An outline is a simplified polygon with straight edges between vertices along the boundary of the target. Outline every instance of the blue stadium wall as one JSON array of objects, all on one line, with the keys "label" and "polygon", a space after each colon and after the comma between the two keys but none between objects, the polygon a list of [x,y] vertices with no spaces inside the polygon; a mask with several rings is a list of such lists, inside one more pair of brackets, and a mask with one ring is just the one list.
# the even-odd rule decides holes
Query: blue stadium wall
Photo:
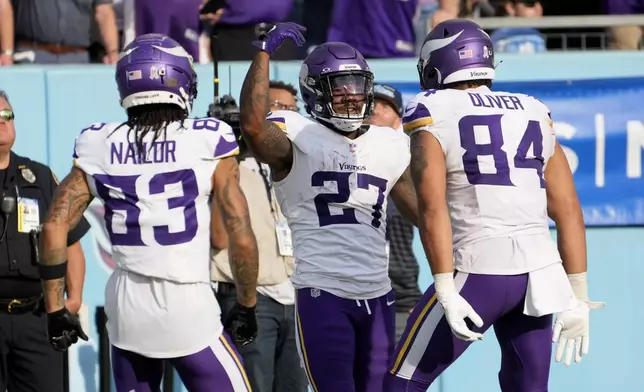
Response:
[{"label": "blue stadium wall", "polygon": [[[635,218],[607,227],[588,229],[588,253],[590,273],[590,292],[592,299],[606,301],[608,306],[592,315],[592,342],[589,356],[568,368],[553,362],[550,389],[556,391],[602,392],[608,390],[624,392],[636,392],[644,390],[642,377],[644,340],[640,339],[644,316],[637,289],[644,278],[644,228],[640,228],[642,198],[636,195],[635,206],[627,207]],[[124,111],[120,108],[112,67],[98,65],[94,66],[26,66],[0,69],[0,88],[8,92],[16,113],[17,140],[13,151],[50,165],[61,179],[70,169],[74,139],[81,129],[94,122],[120,121],[124,119]],[[644,53],[605,53],[557,53],[497,56],[502,63],[497,70],[497,80],[507,82],[567,81],[577,79],[644,78]],[[70,383],[72,392],[98,392],[97,330],[93,323],[95,307],[104,304],[104,287],[111,269],[100,257],[94,236],[91,231],[82,241],[87,259],[87,272],[83,302],[90,308],[90,342],[76,345],[70,350]],[[499,390],[497,377],[500,361],[500,353],[493,333],[489,330],[484,341],[474,344],[437,382],[429,391],[454,392]],[[414,60],[371,61],[376,80],[400,83],[410,86],[418,81]],[[238,96],[248,63],[221,63],[221,93],[227,92],[229,83],[233,96]],[[640,157],[628,176],[631,186],[614,189],[611,198],[626,197],[618,193],[642,192],[644,186],[641,177],[641,139],[629,144],[629,156]],[[213,96],[212,66],[197,66],[200,81],[198,98],[195,105],[195,114],[204,115]],[[271,77],[296,84],[300,65],[296,62],[273,63]],[[421,267],[420,285],[423,290],[431,283],[431,276],[418,240],[416,250]],[[644,121],[644,108],[627,115],[634,138]],[[589,118],[602,111],[607,123],[619,110],[610,110],[596,106],[587,108]],[[581,146],[577,154],[580,162],[598,157]],[[612,159],[625,160],[627,152],[614,154]],[[619,106],[627,104],[633,100],[619,102],[619,96],[610,96]],[[184,391],[177,378],[175,391]],[[621,132],[628,133],[626,124],[621,124]],[[574,135],[568,135],[574,151]],[[614,173],[608,170],[607,184]],[[564,115],[553,111],[553,117]],[[639,100],[638,105],[642,108],[644,100]]]}]

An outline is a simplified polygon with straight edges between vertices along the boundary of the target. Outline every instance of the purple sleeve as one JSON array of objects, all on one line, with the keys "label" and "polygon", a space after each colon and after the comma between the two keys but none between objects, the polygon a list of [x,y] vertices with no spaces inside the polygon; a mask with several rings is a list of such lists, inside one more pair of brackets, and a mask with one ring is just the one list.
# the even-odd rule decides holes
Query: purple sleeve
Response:
[{"label": "purple sleeve", "polygon": [[216,145],[214,155],[213,157],[217,159],[222,159],[228,157],[235,156],[239,154],[239,146],[236,140],[232,139],[233,140],[228,140],[222,136],[219,139]]},{"label": "purple sleeve", "polygon": [[407,132],[411,131],[420,127],[434,124],[433,119],[429,110],[423,103],[413,100],[406,106],[403,116],[402,120],[403,124],[403,130]]},{"label": "purple sleeve", "polygon": [[282,131],[287,131],[287,118],[290,114],[283,111],[278,111],[276,112],[269,112],[267,115],[266,119],[272,122],[279,127]]},{"label": "purple sleeve", "polygon": [[217,122],[218,135],[218,139],[216,142],[213,158],[218,159],[235,156],[239,154],[239,145],[237,141],[237,137],[231,127],[225,123],[221,122]]},{"label": "purple sleeve", "polygon": [[270,112],[269,112],[266,119],[276,124],[280,129],[285,130],[286,130],[286,119],[285,117],[278,114],[277,115]]}]

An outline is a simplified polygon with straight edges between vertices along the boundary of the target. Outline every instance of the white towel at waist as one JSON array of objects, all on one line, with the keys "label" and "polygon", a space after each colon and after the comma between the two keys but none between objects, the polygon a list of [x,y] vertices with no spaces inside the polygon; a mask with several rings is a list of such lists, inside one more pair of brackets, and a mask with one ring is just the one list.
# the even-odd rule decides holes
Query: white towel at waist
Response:
[{"label": "white towel at waist", "polygon": [[530,316],[540,317],[544,315],[556,313],[570,309],[577,303],[566,273],[561,262],[557,262],[548,266],[529,273],[528,285],[525,300],[523,313]]}]

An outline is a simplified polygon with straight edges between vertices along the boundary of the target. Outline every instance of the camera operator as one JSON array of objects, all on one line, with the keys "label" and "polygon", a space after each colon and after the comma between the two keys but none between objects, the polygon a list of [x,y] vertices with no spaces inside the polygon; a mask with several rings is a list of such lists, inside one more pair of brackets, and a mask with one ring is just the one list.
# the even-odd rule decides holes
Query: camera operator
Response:
[{"label": "camera operator", "polygon": [[[243,140],[239,137],[240,153],[238,157],[241,186],[248,200],[251,225],[257,239],[260,258],[260,267],[257,285],[257,304],[258,334],[256,340],[248,345],[239,348],[253,391],[258,392],[308,392],[308,383],[296,349],[295,326],[294,290],[289,278],[294,270],[290,232],[276,199],[267,167],[252,157]],[[221,307],[223,319],[237,300],[226,249],[228,241],[221,220],[214,220],[214,213],[211,225],[211,241],[214,249],[219,251],[212,257],[211,280],[217,283],[217,297]],[[291,86],[278,82],[271,82],[271,93],[272,110],[289,108],[297,110],[295,95],[297,91]],[[240,137],[239,129],[235,129],[236,134]],[[213,203],[213,210],[218,207]],[[229,107],[229,111],[237,109]],[[223,113],[222,120],[227,116]]]}]

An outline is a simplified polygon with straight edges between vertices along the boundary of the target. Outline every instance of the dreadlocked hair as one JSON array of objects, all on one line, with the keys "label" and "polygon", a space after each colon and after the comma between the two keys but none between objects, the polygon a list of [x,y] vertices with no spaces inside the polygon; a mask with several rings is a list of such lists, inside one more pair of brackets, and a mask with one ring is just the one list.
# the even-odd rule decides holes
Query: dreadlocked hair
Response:
[{"label": "dreadlocked hair", "polygon": [[128,120],[119,126],[115,131],[122,126],[126,125],[129,127],[127,136],[128,142],[130,139],[130,132],[134,131],[134,139],[137,150],[137,154],[145,153],[144,148],[143,141],[147,134],[154,133],[154,141],[158,140],[162,135],[164,140],[166,139],[167,126],[174,122],[180,121],[183,128],[183,122],[187,117],[187,111],[174,104],[148,104],[144,105],[131,107],[127,109]]}]

